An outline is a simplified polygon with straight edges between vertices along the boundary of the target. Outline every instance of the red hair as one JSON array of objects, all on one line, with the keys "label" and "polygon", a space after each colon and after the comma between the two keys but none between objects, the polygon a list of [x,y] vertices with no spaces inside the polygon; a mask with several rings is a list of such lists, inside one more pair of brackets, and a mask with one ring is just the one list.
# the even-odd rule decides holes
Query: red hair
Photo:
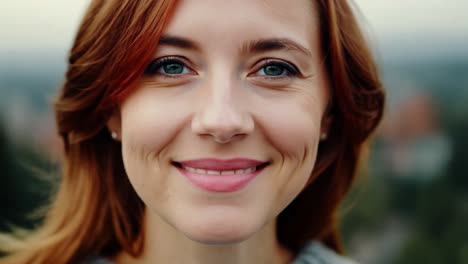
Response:
[{"label": "red hair", "polygon": [[343,251],[339,234],[337,208],[349,190],[356,176],[358,166],[365,150],[367,140],[379,123],[383,115],[385,96],[372,55],[360,29],[350,4],[344,0],[319,0],[316,5],[320,18],[320,28],[322,52],[325,56],[325,63],[330,85],[332,96],[329,114],[333,120],[327,140],[320,144],[316,164],[311,176],[312,181],[280,215],[278,221],[278,232],[279,240],[292,251],[297,252],[307,240],[313,238],[321,240],[330,247],[339,252]]},{"label": "red hair", "polygon": [[[56,121],[59,134],[63,140],[65,151],[62,181],[43,225],[25,240],[17,240],[8,248],[2,245],[10,254],[5,263],[46,263],[52,259],[57,263],[68,263],[78,261],[84,256],[99,254],[111,256],[123,250],[134,256],[141,254],[144,231],[142,227],[144,205],[129,183],[123,166],[120,144],[110,138],[105,125],[115,107],[133,89],[156,50],[159,37],[175,6],[175,0],[124,0],[120,1],[96,0],[91,3],[81,24],[69,57],[69,64],[65,82],[55,105]],[[309,239],[321,240],[337,251],[342,251],[337,224],[337,207],[352,185],[365,143],[381,119],[384,105],[384,95],[374,62],[348,2],[344,0],[316,0],[321,26],[321,44],[332,93],[332,102],[329,113],[333,120],[328,140],[320,144],[317,160],[310,182],[292,203],[279,215],[277,228],[279,243],[296,253]]]}]

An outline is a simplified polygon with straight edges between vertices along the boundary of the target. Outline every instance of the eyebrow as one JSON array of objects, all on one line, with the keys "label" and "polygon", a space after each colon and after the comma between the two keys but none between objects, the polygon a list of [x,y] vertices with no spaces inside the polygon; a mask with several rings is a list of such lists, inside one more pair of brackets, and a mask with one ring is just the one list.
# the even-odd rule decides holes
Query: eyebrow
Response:
[{"label": "eyebrow", "polygon": [[288,50],[297,51],[303,53],[308,56],[312,56],[312,52],[308,49],[292,40],[285,38],[271,38],[269,39],[262,39],[251,41],[242,46],[241,51],[243,54],[264,52],[280,50]]},{"label": "eyebrow", "polygon": [[200,50],[200,49],[199,45],[195,42],[189,39],[181,37],[169,35],[161,35],[160,39],[158,44],[161,45],[172,46],[184,49],[196,50]]},{"label": "eyebrow", "polygon": [[[250,41],[241,46],[241,54],[257,53],[280,50],[288,50],[297,51],[302,53],[308,56],[312,56],[312,52],[308,49],[292,40],[287,38],[270,38],[266,39],[261,39]],[[172,46],[180,48],[185,49],[200,51],[200,46],[196,42],[186,38],[177,36],[169,35],[161,35],[158,45]]]}]

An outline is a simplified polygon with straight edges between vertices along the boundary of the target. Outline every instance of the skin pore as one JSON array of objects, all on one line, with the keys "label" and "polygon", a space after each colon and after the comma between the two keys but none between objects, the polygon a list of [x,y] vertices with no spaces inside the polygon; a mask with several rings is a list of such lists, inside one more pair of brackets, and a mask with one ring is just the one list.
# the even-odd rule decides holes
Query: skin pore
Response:
[{"label": "skin pore", "polygon": [[[128,96],[108,124],[109,130],[116,131],[122,143],[122,153],[126,172],[134,188],[146,205],[144,220],[145,244],[143,255],[135,259],[124,252],[115,258],[116,263],[244,263],[290,263],[292,256],[276,241],[276,217],[301,191],[310,177],[315,161],[321,133],[326,132],[329,121],[324,115],[329,97],[327,77],[321,64],[323,56],[320,52],[319,23],[313,0],[253,0],[222,1],[212,0],[181,0],[164,32],[153,61],[147,68],[138,88]],[[246,158],[269,163],[247,186],[234,192],[210,192],[197,187],[184,177],[174,165],[174,161],[195,159],[212,158],[223,159]]]}]

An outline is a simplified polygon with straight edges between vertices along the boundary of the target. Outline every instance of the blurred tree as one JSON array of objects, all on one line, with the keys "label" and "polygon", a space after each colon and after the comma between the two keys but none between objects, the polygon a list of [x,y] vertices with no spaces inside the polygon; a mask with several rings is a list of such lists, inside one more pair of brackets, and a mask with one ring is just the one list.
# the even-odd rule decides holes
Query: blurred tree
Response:
[{"label": "blurred tree", "polygon": [[[407,225],[408,231],[393,260],[382,259],[385,255],[381,252],[375,255],[381,257],[373,263],[386,263],[407,264],[422,263],[426,264],[439,263],[464,264],[468,263],[468,138],[468,123],[462,115],[456,115],[447,110],[443,116],[445,130],[453,145],[451,158],[445,170],[431,181],[414,181],[418,176],[403,178],[392,175],[391,171],[378,164],[378,160],[371,161],[371,169],[367,182],[358,185],[351,193],[347,202],[354,205],[352,210],[347,210],[342,225],[345,243],[352,249],[353,238],[358,237],[362,234],[367,234],[366,238],[380,243],[391,238],[381,237],[386,235],[381,226],[396,216]],[[383,250],[385,246],[381,245],[377,249]],[[383,146],[376,145],[377,151]],[[467,108],[463,112],[468,112]]]},{"label": "blurred tree", "polygon": [[397,264],[416,263],[442,263],[465,264],[468,258],[468,180],[467,174],[468,170],[468,138],[468,124],[463,120],[452,117],[447,123],[447,129],[453,143],[453,149],[452,158],[446,171],[442,177],[419,189],[414,194],[415,199],[414,216],[414,228],[411,239],[405,245],[398,259]]},{"label": "blurred tree", "polygon": [[0,148],[0,165],[3,170],[0,187],[0,231],[5,231],[9,229],[11,225],[25,227],[27,228],[33,226],[39,219],[32,218],[32,211],[45,203],[50,192],[50,185],[45,181],[40,179],[36,173],[35,168],[45,171],[50,167],[43,157],[28,146],[17,146],[10,144],[9,138],[6,134],[1,122],[0,123],[0,144],[3,148]]}]

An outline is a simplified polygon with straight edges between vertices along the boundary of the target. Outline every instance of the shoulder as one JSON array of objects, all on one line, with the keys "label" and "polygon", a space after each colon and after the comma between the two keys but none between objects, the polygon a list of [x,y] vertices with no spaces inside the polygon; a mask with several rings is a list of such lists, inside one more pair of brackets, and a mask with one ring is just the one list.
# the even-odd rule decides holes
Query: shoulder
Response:
[{"label": "shoulder", "polygon": [[296,258],[291,264],[359,264],[351,259],[345,257],[338,254],[321,243],[316,241],[311,241],[304,247]]}]

